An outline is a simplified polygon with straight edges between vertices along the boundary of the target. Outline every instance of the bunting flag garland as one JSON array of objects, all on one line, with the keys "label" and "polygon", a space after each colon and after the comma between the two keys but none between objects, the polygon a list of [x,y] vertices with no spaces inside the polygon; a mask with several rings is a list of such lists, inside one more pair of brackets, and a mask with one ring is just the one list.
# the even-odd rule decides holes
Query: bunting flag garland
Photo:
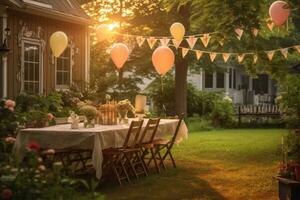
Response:
[{"label": "bunting flag garland", "polygon": [[267,56],[270,61],[272,61],[273,57],[274,57],[275,51],[266,51]]},{"label": "bunting flag garland", "polygon": [[198,50],[195,51],[197,60],[198,60],[202,57],[203,53],[202,51]]},{"label": "bunting flag garland", "polygon": [[195,38],[194,36],[190,36],[186,39],[190,48],[193,49],[198,39],[199,38]]},{"label": "bunting flag garland", "polygon": [[212,61],[213,63],[217,55],[215,52],[212,52],[209,54],[210,56],[211,63]]},{"label": "bunting flag garland", "polygon": [[242,36],[243,35],[244,31],[243,29],[238,28],[236,29],[235,30],[236,35],[237,33],[237,37],[240,41]]},{"label": "bunting flag garland", "polygon": [[294,47],[298,52],[299,54],[300,52],[300,45],[296,45],[298,46],[294,46]]},{"label": "bunting flag garland", "polygon": [[244,59],[246,54],[241,54],[237,56],[238,62],[241,64],[242,63]]},{"label": "bunting flag garland", "polygon": [[166,37],[159,39],[162,46],[168,46],[168,45],[170,41],[170,39]]},{"label": "bunting flag garland", "polygon": [[157,41],[158,40],[154,37],[149,37],[151,38],[147,38],[147,41],[150,48],[153,49],[154,46]]},{"label": "bunting flag garland", "polygon": [[178,49],[182,41],[183,40],[179,41],[175,39],[172,39],[172,41],[176,49]]},{"label": "bunting flag garland", "polygon": [[185,57],[189,51],[190,50],[186,48],[182,48],[182,57],[185,58]]},{"label": "bunting flag garland", "polygon": [[257,36],[259,32],[260,31],[256,28],[254,28],[252,29],[252,33],[256,38]]},{"label": "bunting flag garland", "polygon": [[211,37],[209,34],[205,34],[203,35],[205,36],[201,37],[200,38],[202,42],[204,47],[206,48],[208,45],[210,41]]},{"label": "bunting flag garland", "polygon": [[227,62],[229,59],[231,55],[230,53],[222,53],[222,56],[225,63],[227,63]]},{"label": "bunting flag garland", "polygon": [[258,60],[258,55],[256,53],[253,57],[253,63],[256,64]]},{"label": "bunting flag garland", "polygon": [[280,51],[284,57],[285,58],[289,57],[288,56],[288,48],[283,48],[285,49],[280,49]]},{"label": "bunting flag garland", "polygon": [[141,47],[145,41],[145,38],[141,36],[137,36],[139,37],[136,37],[136,40],[139,47]]}]

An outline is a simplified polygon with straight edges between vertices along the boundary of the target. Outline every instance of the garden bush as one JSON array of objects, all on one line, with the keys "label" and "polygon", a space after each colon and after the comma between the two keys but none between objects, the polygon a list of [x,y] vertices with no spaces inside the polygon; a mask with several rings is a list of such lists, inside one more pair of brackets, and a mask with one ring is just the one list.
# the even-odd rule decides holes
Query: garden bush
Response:
[{"label": "garden bush", "polygon": [[300,75],[289,75],[286,80],[281,85],[280,91],[282,91],[280,96],[277,99],[278,102],[280,106],[281,110],[283,114],[283,118],[285,122],[289,128],[298,129],[300,128]]}]

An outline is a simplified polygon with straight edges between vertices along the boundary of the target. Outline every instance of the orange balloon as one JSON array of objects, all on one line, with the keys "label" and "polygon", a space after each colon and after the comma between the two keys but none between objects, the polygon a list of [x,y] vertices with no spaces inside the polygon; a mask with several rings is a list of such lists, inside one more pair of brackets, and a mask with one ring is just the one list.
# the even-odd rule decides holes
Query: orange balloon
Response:
[{"label": "orange balloon", "polygon": [[127,46],[125,44],[121,43],[117,43],[116,45],[115,43],[111,49],[110,54],[111,58],[118,69],[121,69],[124,65],[127,60],[128,60],[129,56],[129,50]]},{"label": "orange balloon", "polygon": [[165,46],[160,46],[162,47],[158,47],[153,53],[152,58],[152,62],[156,70],[160,75],[164,75],[174,66],[175,56],[172,50],[169,48]]},{"label": "orange balloon", "polygon": [[290,10],[289,6],[286,2],[282,1],[276,1],[270,6],[269,13],[269,14],[272,20],[276,26],[280,26],[284,24],[287,21],[290,14]]}]

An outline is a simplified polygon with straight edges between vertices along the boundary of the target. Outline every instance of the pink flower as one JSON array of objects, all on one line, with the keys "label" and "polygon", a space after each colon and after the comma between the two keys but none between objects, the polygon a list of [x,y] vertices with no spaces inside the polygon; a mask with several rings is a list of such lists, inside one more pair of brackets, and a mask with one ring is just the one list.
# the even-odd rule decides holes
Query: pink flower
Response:
[{"label": "pink flower", "polygon": [[48,121],[52,121],[54,118],[53,114],[52,113],[48,113],[47,115],[47,119]]},{"label": "pink flower", "polygon": [[9,99],[5,101],[5,107],[9,109],[9,108],[13,108],[17,105],[16,104],[13,100],[9,100]]},{"label": "pink flower", "polygon": [[12,137],[6,137],[5,140],[5,142],[9,144],[13,144],[16,140],[16,138]]},{"label": "pink flower", "polygon": [[28,150],[31,151],[36,151],[34,152],[39,151],[40,147],[40,145],[36,142],[33,141],[31,142],[27,145]]},{"label": "pink flower", "polygon": [[7,200],[11,199],[13,195],[13,193],[11,189],[7,188],[5,189],[3,189],[1,195],[2,199]]}]

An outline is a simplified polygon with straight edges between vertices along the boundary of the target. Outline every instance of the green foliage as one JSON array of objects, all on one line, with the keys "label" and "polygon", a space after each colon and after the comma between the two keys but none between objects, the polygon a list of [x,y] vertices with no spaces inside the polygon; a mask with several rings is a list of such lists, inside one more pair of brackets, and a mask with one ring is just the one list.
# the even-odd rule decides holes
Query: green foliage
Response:
[{"label": "green foliage", "polygon": [[8,109],[5,105],[5,100],[0,100],[0,138],[3,138],[9,136],[7,135],[12,135],[16,134],[17,129],[19,125],[18,121],[20,120],[21,122],[21,118],[12,110]]},{"label": "green foliage", "polygon": [[286,136],[285,140],[285,144],[286,152],[288,156],[288,158],[298,163],[300,163],[300,136],[299,131],[292,131]]},{"label": "green foliage", "polygon": [[281,87],[281,95],[278,99],[281,109],[283,113],[284,120],[288,126],[288,127],[293,128],[300,128],[300,75],[289,75],[286,80],[286,81],[282,82]]},{"label": "green foliage", "polygon": [[214,101],[214,104],[213,109],[209,116],[213,124],[213,125],[217,126],[226,127],[232,127],[232,126],[234,123],[234,118],[235,114],[233,105],[231,101],[226,100],[222,99],[223,100],[218,100]]}]

